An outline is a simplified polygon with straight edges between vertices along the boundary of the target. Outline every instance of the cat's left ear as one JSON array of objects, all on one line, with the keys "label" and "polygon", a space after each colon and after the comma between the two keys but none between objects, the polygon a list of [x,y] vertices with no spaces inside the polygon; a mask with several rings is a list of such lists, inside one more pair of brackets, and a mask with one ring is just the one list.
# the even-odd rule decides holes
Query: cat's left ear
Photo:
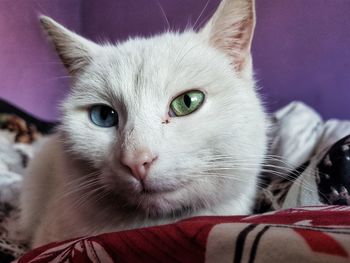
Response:
[{"label": "cat's left ear", "polygon": [[255,0],[222,0],[218,8],[212,17],[200,32],[202,34],[208,39],[211,45],[227,54],[231,59],[233,66],[237,72],[244,71],[247,67],[251,67],[251,56],[250,52],[252,39],[255,26]]},{"label": "cat's left ear", "polygon": [[40,21],[43,28],[46,33],[53,44],[62,62],[68,71],[70,75],[74,75],[84,69],[91,61],[94,53],[99,50],[100,46],[97,44],[80,36],[64,27],[52,19],[46,16],[40,16]]}]

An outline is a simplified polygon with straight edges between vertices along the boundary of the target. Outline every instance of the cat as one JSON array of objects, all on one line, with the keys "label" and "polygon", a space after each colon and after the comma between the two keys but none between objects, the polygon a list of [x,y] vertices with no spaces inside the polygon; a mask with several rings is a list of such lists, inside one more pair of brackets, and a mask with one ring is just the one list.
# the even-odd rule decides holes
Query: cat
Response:
[{"label": "cat", "polygon": [[250,50],[255,26],[255,0],[223,0],[214,14],[202,29],[197,31],[187,29],[183,32],[168,32],[148,38],[136,37],[119,44],[97,44],[72,32],[48,17],[39,17],[42,25],[72,79],[71,91],[61,106],[62,113],[61,122],[55,134],[50,137],[31,163],[24,180],[21,198],[21,226],[27,240],[33,248],[49,242],[83,236],[168,223],[191,216],[250,214],[267,145],[267,117],[254,81]]}]

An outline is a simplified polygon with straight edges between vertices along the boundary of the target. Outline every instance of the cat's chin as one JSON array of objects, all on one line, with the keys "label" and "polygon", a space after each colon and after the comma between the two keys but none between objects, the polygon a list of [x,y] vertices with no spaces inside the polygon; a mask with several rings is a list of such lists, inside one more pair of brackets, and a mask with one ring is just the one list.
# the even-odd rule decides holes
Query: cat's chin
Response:
[{"label": "cat's chin", "polygon": [[127,199],[130,205],[134,206],[139,212],[144,213],[151,217],[165,217],[169,215],[174,215],[174,213],[179,213],[185,206],[180,200],[181,190],[148,190],[142,189],[140,192],[126,196]]},{"label": "cat's chin", "polygon": [[170,215],[174,215],[176,213],[180,213],[183,209],[183,205],[181,205],[179,201],[176,200],[176,196],[177,194],[175,190],[171,192],[153,193],[141,193],[139,198],[138,209],[145,213],[151,217],[165,217]]}]

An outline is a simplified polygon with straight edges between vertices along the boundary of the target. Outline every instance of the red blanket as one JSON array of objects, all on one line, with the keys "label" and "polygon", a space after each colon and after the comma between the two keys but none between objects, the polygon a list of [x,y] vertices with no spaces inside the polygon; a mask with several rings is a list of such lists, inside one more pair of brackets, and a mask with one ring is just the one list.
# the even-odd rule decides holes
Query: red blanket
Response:
[{"label": "red blanket", "polygon": [[318,262],[350,262],[350,206],[317,206],[292,209],[259,215],[249,216],[215,217],[199,217],[193,218],[169,225],[112,233],[108,233],[97,236],[81,238],[47,245],[29,252],[19,259],[17,263],[30,262],[36,263],[49,262],[145,262],[211,262],[215,263],[228,262],[285,262]]}]

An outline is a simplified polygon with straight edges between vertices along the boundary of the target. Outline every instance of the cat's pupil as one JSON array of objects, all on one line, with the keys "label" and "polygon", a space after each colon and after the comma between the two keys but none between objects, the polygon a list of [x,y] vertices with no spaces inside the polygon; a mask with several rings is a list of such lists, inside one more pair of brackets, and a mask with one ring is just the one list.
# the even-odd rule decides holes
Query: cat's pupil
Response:
[{"label": "cat's pupil", "polygon": [[113,110],[112,110],[107,107],[102,107],[100,111],[100,115],[101,119],[105,120],[110,116],[108,115],[113,115],[114,111],[113,113]]},{"label": "cat's pupil", "polygon": [[184,102],[187,108],[190,108],[191,104],[191,99],[189,95],[185,94],[184,97]]}]

